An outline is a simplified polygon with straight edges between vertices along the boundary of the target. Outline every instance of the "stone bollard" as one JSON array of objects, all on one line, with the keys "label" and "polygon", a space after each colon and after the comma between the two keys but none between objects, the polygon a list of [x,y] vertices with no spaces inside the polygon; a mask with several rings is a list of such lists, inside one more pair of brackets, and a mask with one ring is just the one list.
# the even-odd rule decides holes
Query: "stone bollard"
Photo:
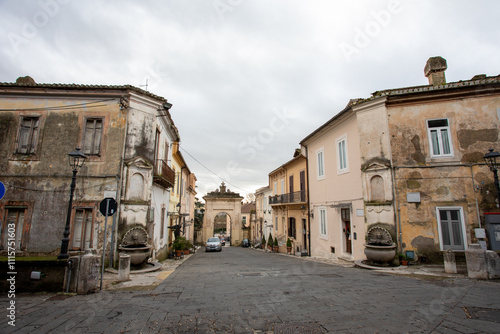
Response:
[{"label": "stone bollard", "polygon": [[122,282],[125,281],[129,281],[130,279],[130,263],[131,259],[130,255],[124,254],[120,254],[119,257],[118,281]]},{"label": "stone bollard", "polygon": [[488,271],[488,275],[490,279],[500,278],[500,258],[498,254],[494,251],[490,250],[486,250],[486,258]]},{"label": "stone bollard", "polygon": [[451,250],[447,250],[443,252],[444,258],[444,265],[445,273],[455,274],[457,273],[457,269],[455,255],[453,251]]},{"label": "stone bollard", "polygon": [[90,253],[90,251],[86,251],[84,255],[81,256],[79,269],[77,281],[77,294],[86,294],[96,292],[99,280],[99,257]]},{"label": "stone bollard", "polygon": [[471,244],[465,252],[467,265],[468,277],[476,279],[488,279],[488,271],[486,259],[486,251],[482,249],[479,244]]}]

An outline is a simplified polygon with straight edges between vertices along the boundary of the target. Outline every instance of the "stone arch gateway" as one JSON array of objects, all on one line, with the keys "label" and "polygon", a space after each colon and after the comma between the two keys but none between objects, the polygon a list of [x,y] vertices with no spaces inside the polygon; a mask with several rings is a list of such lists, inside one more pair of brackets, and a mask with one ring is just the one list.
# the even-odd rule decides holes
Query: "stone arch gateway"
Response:
[{"label": "stone arch gateway", "polygon": [[240,245],[243,238],[243,233],[241,220],[241,202],[244,198],[237,193],[231,192],[228,188],[227,190],[223,181],[218,189],[209,193],[202,198],[205,200],[205,212],[203,220],[202,241],[206,242],[210,237],[214,236],[215,218],[219,213],[226,213],[230,218],[230,225],[231,245]]}]

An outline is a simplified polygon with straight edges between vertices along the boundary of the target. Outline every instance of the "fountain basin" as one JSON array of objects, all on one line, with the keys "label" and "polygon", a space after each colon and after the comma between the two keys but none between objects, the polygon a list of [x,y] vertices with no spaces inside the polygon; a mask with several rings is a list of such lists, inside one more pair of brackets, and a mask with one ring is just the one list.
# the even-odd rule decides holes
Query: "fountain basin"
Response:
[{"label": "fountain basin", "polygon": [[136,266],[138,266],[146,262],[147,260],[151,255],[151,250],[152,246],[148,245],[144,246],[120,246],[118,247],[119,251],[124,253],[128,255],[130,255],[130,264]]},{"label": "fountain basin", "polygon": [[388,245],[376,245],[364,244],[365,249],[364,252],[368,260],[377,263],[383,264],[391,262],[394,258],[396,254],[396,244]]}]

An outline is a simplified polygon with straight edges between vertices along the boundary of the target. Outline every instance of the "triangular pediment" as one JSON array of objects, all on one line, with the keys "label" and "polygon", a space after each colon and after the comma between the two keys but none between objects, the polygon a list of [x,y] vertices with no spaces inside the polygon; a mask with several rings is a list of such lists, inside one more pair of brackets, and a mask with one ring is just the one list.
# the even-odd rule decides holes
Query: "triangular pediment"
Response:
[{"label": "triangular pediment", "polygon": [[370,171],[374,171],[384,169],[389,169],[391,166],[391,161],[385,158],[376,157],[378,158],[373,158],[368,161],[361,166],[361,170],[364,172]]},{"label": "triangular pediment", "polygon": [[139,156],[126,160],[125,163],[128,167],[135,167],[139,169],[151,169],[153,168],[149,162],[148,162],[143,158]]},{"label": "triangular pediment", "polygon": [[364,171],[366,172],[369,171],[373,171],[383,169],[387,169],[391,167],[384,164],[378,163],[373,163],[365,167]]}]

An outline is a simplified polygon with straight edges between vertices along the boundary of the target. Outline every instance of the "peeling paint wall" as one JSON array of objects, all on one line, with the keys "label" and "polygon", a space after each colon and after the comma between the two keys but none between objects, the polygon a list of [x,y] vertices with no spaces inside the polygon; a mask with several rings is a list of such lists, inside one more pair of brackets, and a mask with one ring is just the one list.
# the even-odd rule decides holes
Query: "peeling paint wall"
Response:
[{"label": "peeling paint wall", "polygon": [[[492,174],[483,164],[483,157],[490,147],[499,150],[499,123],[497,109],[500,104],[500,97],[492,95],[467,97],[462,99],[443,99],[429,103],[393,105],[388,108],[388,115],[390,131],[392,158],[395,169],[396,189],[402,228],[402,249],[413,250],[419,254],[442,260],[443,245],[440,240],[439,220],[437,216],[436,208],[441,207],[457,208],[462,209],[466,234],[464,238],[465,246],[476,241],[472,229],[479,227],[478,214],[481,218],[484,212],[495,210],[495,199]],[[449,124],[451,143],[453,154],[447,157],[432,157],[427,120],[447,119]],[[408,201],[408,192],[420,195],[420,202]]]},{"label": "peeling paint wall", "polygon": [[[26,209],[25,220],[29,221],[22,250],[23,255],[50,254],[58,254],[66,221],[72,172],[68,162],[68,153],[82,146],[85,117],[102,117],[104,125],[100,156],[92,156],[78,172],[73,207],[92,208],[96,213],[98,202],[104,198],[104,191],[117,190],[117,182],[119,175],[125,117],[120,111],[117,103],[118,99],[96,102],[104,99],[87,96],[83,93],[78,97],[74,95],[68,98],[63,91],[60,96],[35,96],[25,92],[23,96],[0,95],[0,108],[14,110],[0,112],[0,130],[2,138],[0,145],[0,179],[7,187],[6,195],[0,202],[0,218],[5,224],[5,212],[11,208],[20,207]],[[39,117],[38,139],[33,154],[22,154],[16,153],[21,116]],[[102,241],[99,240],[102,217],[98,214],[94,214],[92,248],[97,249]]]}]

